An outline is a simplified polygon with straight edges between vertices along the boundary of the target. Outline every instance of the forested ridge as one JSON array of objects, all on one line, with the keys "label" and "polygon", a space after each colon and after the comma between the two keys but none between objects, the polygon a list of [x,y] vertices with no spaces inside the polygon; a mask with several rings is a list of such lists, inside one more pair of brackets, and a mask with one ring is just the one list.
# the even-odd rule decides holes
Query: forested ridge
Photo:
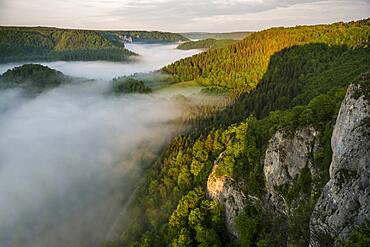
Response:
[{"label": "forested ridge", "polygon": [[10,69],[1,75],[0,76],[0,89],[13,88],[21,88],[28,89],[28,92],[39,93],[47,89],[57,87],[64,83],[68,83],[71,81],[71,77],[66,76],[61,72],[39,64],[24,64],[24,65]]},{"label": "forested ridge", "polygon": [[225,39],[240,40],[246,37],[252,33],[253,32],[238,32],[218,33],[198,32],[189,32],[185,33],[181,33],[181,35],[185,37],[193,40],[212,39]]},{"label": "forested ridge", "polygon": [[82,30],[47,28],[37,27],[33,28],[23,27],[0,27],[0,62],[36,60],[106,60],[119,61],[126,60],[133,53],[124,48],[123,44],[116,44],[103,36],[98,31]]},{"label": "forested ridge", "polygon": [[178,49],[185,50],[196,49],[200,49],[219,48],[225,47],[227,46],[237,42],[236,40],[228,39],[218,39],[220,40],[212,39],[206,39],[202,40],[196,41],[191,41],[180,44],[177,48]]},{"label": "forested ridge", "polygon": [[191,80],[196,79],[201,83],[205,85],[216,85],[231,88],[239,88],[240,91],[250,91],[254,89],[267,71],[271,56],[275,53],[289,47],[296,45],[301,45],[309,43],[321,43],[331,46],[339,46],[344,45],[350,48],[362,47],[368,44],[370,32],[370,19],[346,23],[337,23],[330,25],[306,26],[300,26],[292,28],[273,28],[259,32],[253,33],[242,41],[227,47],[219,49],[210,50],[192,57],[183,59],[163,68],[163,71],[174,76],[177,81]]},{"label": "forested ridge", "polygon": [[188,39],[180,34],[168,32],[152,31],[105,31],[107,32],[102,32],[104,33],[108,32],[109,33],[122,36],[131,37],[133,42],[173,42],[188,41]]},{"label": "forested ridge", "polygon": [[[238,90],[227,99],[229,105],[205,117],[189,120],[192,127],[185,133],[174,138],[147,174],[146,181],[137,191],[116,241],[106,242],[107,246],[286,246],[288,239],[295,246],[309,246],[309,219],[314,205],[322,188],[329,178],[329,167],[332,155],[330,141],[336,117],[348,85],[353,82],[361,84],[368,88],[370,83],[370,54],[368,45],[370,32],[369,19],[355,22],[290,28],[275,28],[253,34],[240,42],[225,48],[210,50],[167,66],[163,71],[172,74],[179,81],[196,79],[207,85],[215,85]],[[269,139],[280,129],[289,133],[306,126],[312,126],[319,131],[319,147],[312,158],[319,171],[315,178],[306,170],[296,179],[291,187],[277,188],[287,199],[292,211],[286,222],[274,213],[262,208],[261,203],[247,204],[235,222],[239,239],[230,238],[226,231],[222,207],[215,201],[209,199],[206,194],[207,180],[216,162],[218,166],[216,175],[230,177],[242,185],[241,191],[261,202],[266,194],[262,162]],[[369,231],[368,225],[353,233],[353,243],[364,242]],[[348,247],[352,243],[343,243]]]},{"label": "forested ridge", "polygon": [[162,32],[132,31],[102,31],[69,29],[63,29],[48,27],[0,27],[0,62],[40,60],[40,61],[59,60],[73,61],[77,60],[84,61],[96,60],[123,61],[136,54],[126,49],[125,49],[123,36],[131,37],[133,41],[154,42],[168,42],[187,41],[187,39],[178,34]]}]

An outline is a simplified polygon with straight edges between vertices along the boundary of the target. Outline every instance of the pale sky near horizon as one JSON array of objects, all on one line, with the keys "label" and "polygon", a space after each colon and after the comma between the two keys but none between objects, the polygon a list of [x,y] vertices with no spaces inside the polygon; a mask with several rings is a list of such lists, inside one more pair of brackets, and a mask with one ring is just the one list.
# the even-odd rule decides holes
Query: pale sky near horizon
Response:
[{"label": "pale sky near horizon", "polygon": [[330,23],[340,21],[346,21],[362,19],[370,17],[370,0],[235,0],[0,0],[0,25],[33,26],[49,26],[70,28],[93,29],[148,30],[156,30],[177,32],[194,31],[222,32],[243,30],[248,31],[255,31],[274,26],[291,26],[309,24]]}]

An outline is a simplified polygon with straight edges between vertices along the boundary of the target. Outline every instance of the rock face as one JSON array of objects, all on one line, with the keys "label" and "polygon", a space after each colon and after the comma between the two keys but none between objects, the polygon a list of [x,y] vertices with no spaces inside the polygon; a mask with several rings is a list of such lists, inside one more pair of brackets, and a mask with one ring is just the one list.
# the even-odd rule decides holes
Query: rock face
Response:
[{"label": "rock face", "polygon": [[216,173],[218,166],[217,164],[220,159],[222,159],[223,154],[222,152],[220,156],[215,162],[212,171],[208,178],[207,184],[207,188],[208,196],[214,200],[218,201],[225,209],[226,225],[229,232],[233,237],[238,238],[238,235],[235,228],[235,219],[243,209],[245,204],[246,197],[242,191],[238,189],[238,186],[232,178],[224,176],[217,177]]},{"label": "rock face", "polygon": [[369,123],[370,115],[369,102],[361,92],[362,88],[358,85],[350,85],[339,112],[333,132],[331,143],[333,154],[332,162],[330,168],[330,180],[325,186],[321,195],[315,207],[310,220],[310,246],[324,246],[325,239],[338,237],[345,239],[354,226],[362,224],[366,219],[370,220],[370,128]]},{"label": "rock face", "polygon": [[311,175],[314,176],[317,172],[312,161],[313,152],[317,149],[319,143],[317,139],[318,133],[313,127],[305,127],[296,130],[294,133],[289,135],[286,130],[279,130],[270,140],[265,154],[264,167],[265,184],[267,192],[267,199],[275,211],[287,215],[288,213],[288,206],[285,199],[282,195],[278,188],[284,186],[291,186],[296,178],[301,174],[302,169],[307,167],[310,171]]}]

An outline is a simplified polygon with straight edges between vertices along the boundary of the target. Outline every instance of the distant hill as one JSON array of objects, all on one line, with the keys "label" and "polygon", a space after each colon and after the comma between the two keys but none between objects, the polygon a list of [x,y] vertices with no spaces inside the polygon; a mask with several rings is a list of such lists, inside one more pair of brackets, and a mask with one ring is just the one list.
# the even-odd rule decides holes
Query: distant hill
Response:
[{"label": "distant hill", "polygon": [[151,31],[101,31],[102,34],[115,40],[129,42],[143,42],[147,43],[170,42],[175,42],[188,41],[189,39],[185,37],[180,34],[167,32]]},{"label": "distant hill", "polygon": [[271,56],[275,53],[296,45],[302,45],[310,43],[321,43],[330,46],[338,46],[344,48],[351,48],[368,47],[370,32],[370,19],[346,23],[342,22],[329,25],[301,26],[290,28],[279,27],[253,33],[244,39],[236,43],[221,49],[213,49],[188,58],[182,59],[162,69],[162,71],[172,75],[178,81],[185,81],[197,79],[201,83],[205,85],[214,85],[250,91],[254,89],[267,71]]},{"label": "distant hill", "polygon": [[91,61],[95,60],[122,61],[126,60],[131,56],[135,54],[125,48],[124,42],[171,42],[188,41],[188,39],[178,34],[165,32],[149,31],[102,31],[69,29],[62,29],[50,27],[0,27],[0,63],[19,61],[53,61],[57,60],[74,61]]},{"label": "distant hill", "polygon": [[23,61],[28,61],[73,60],[87,61],[92,60],[101,60],[118,61],[127,60],[129,56],[135,54],[124,48],[123,44],[115,43],[105,37],[97,31],[53,28],[41,27],[0,27],[0,62]]},{"label": "distant hill", "polygon": [[122,77],[115,78],[112,80],[113,88],[113,92],[117,94],[122,94],[122,93],[126,94],[135,93],[149,93],[153,91],[150,87],[146,86],[144,81],[135,79],[136,78],[124,76]]},{"label": "distant hill", "polygon": [[187,32],[185,33],[181,33],[181,35],[189,39],[194,40],[199,40],[212,38],[213,39],[229,39],[240,40],[246,37],[252,33],[253,32],[236,32],[222,33],[218,33],[198,32]]},{"label": "distant hill", "polygon": [[181,44],[176,48],[182,50],[201,49],[220,48],[222,48],[235,43],[237,42],[236,40],[228,39],[222,39],[218,40],[214,39],[206,39],[202,40],[194,41],[189,41]]},{"label": "distant hill", "polygon": [[39,92],[45,89],[56,87],[62,84],[70,81],[70,79],[62,73],[58,71],[42,65],[38,64],[26,64],[21,66],[10,69],[0,76],[0,88],[11,88],[16,87],[27,88]]}]

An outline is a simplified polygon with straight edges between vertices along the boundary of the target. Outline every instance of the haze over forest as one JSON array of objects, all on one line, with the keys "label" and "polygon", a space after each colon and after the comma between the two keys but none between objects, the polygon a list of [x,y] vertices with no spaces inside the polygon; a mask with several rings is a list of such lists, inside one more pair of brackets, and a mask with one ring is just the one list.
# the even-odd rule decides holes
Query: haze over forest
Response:
[{"label": "haze over forest", "polygon": [[[73,79],[70,83],[44,92],[36,97],[28,94],[27,89],[8,89],[0,92],[0,158],[1,170],[0,211],[1,231],[0,238],[2,246],[24,245],[33,246],[47,245],[56,246],[64,246],[68,244],[75,246],[90,246],[102,241],[107,237],[115,216],[135,188],[141,172],[140,162],[149,162],[176,129],[169,121],[178,117],[182,109],[171,103],[169,96],[147,96],[143,95],[109,96],[110,80],[115,77],[152,71],[180,58],[194,53],[194,51],[175,50],[175,45],[138,45],[132,44],[129,48],[142,55],[132,63],[92,62],[52,62],[43,64],[61,71],[67,75],[91,79]],[[1,74],[18,64],[0,65]],[[154,48],[161,54],[153,53]]]},{"label": "haze over forest", "polygon": [[370,122],[370,2],[366,0],[322,0],[282,1],[268,0],[188,1],[162,0],[144,1],[92,0],[85,1],[47,0],[0,0],[0,246],[9,247],[27,246],[130,247],[240,246],[247,247],[288,246],[341,246],[370,246]]}]

